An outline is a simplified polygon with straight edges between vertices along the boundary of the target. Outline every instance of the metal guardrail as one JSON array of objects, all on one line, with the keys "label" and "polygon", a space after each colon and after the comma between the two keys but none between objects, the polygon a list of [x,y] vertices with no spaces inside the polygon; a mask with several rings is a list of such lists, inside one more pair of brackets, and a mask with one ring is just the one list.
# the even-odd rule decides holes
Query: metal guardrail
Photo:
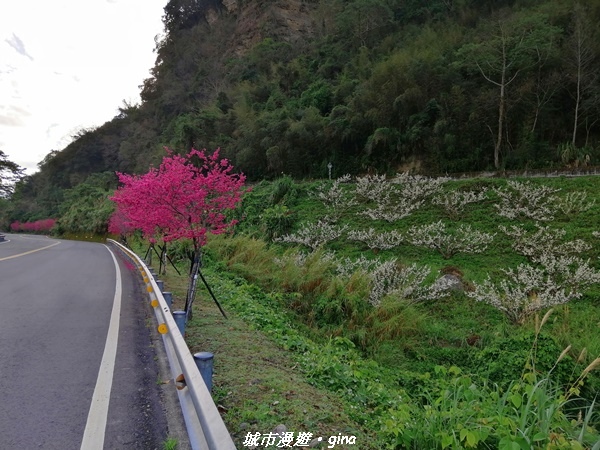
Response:
[{"label": "metal guardrail", "polygon": [[195,450],[237,450],[205,383],[165,300],[163,295],[149,269],[136,254],[116,241],[108,239],[110,243],[114,244],[133,260],[138,268],[147,280],[147,290],[151,300],[159,326],[165,332],[161,333],[174,380],[183,375],[185,382],[185,388],[177,390],[191,446]]}]

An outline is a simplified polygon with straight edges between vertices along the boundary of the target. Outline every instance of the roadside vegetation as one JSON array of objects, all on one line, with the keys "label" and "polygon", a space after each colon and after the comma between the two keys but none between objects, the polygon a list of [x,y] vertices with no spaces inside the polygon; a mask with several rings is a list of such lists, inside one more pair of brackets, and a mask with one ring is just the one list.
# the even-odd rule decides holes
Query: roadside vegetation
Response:
[{"label": "roadside vegetation", "polygon": [[[404,177],[392,183],[372,177],[355,180],[344,179],[299,184],[286,177],[254,186],[236,213],[240,220],[233,235],[211,237],[204,249],[202,271],[231,319],[224,320],[205,292],[187,329],[189,347],[216,353],[215,398],[240,448],[246,431],[267,433],[284,423],[289,431],[357,435],[360,448],[600,448],[599,421],[596,395],[600,390],[600,339],[597,217],[600,213],[600,190],[595,178],[442,180],[436,184]],[[165,277],[178,302],[185,298],[186,242],[169,245],[169,255],[183,269],[181,278],[171,269]],[[420,205],[405,215],[399,206],[409,193],[422,192],[405,205]],[[437,222],[444,226],[423,232]],[[462,200],[450,200],[458,191]]]}]

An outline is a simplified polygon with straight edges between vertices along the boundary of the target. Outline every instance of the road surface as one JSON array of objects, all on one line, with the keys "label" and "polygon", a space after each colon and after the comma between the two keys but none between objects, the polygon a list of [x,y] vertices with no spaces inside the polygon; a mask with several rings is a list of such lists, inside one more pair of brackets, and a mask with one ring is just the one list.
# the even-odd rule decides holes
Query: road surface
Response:
[{"label": "road surface", "polygon": [[180,412],[173,408],[172,398],[161,383],[168,375],[161,363],[163,355],[158,348],[162,344],[153,330],[154,322],[136,270],[114,250],[103,244],[50,239],[45,237],[6,234],[6,241],[0,243],[0,449],[112,449],[162,449],[164,440],[174,435],[168,431],[181,426]]}]

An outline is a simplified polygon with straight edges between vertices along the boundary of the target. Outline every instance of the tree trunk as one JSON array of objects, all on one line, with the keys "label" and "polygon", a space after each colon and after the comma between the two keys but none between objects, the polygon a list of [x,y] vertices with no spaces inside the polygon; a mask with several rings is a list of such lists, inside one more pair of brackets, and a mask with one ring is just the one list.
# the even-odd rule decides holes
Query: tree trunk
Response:
[{"label": "tree trunk", "polygon": [[497,170],[500,168],[500,153],[502,145],[503,131],[503,122],[505,103],[505,97],[504,70],[502,76],[502,82],[500,86],[499,113],[498,124],[497,137],[494,150],[494,165]]},{"label": "tree trunk", "polygon": [[500,153],[502,145],[504,120],[505,100],[507,81],[506,83],[507,61],[506,48],[503,41],[502,50],[502,60],[501,79],[499,83],[498,82],[500,88],[498,118],[498,125],[497,136],[494,151],[494,165],[497,171],[500,167]]},{"label": "tree trunk", "polygon": [[581,68],[580,51],[578,48],[577,61],[577,69],[576,92],[575,106],[574,117],[574,122],[572,136],[572,145],[575,149],[578,125],[579,119],[579,113],[581,97]]},{"label": "tree trunk", "polygon": [[201,249],[195,249],[193,256],[190,271],[185,305],[184,309],[186,313],[186,321],[192,318],[192,307],[196,292],[197,287],[198,273],[201,266]]},{"label": "tree trunk", "polygon": [[167,255],[167,244],[165,243],[164,242],[162,247],[160,247],[161,251],[160,256],[159,270],[159,274],[166,275]]},{"label": "tree trunk", "polygon": [[145,262],[149,268],[152,264],[152,255],[154,247],[154,244],[151,243],[149,247],[145,256]]},{"label": "tree trunk", "polygon": [[575,70],[574,117],[571,144],[575,148],[577,141],[578,130],[580,123],[587,119],[587,112],[585,106],[585,102],[589,100],[593,87],[596,82],[596,73],[593,68],[595,63],[597,53],[593,44],[597,37],[597,33],[595,29],[596,24],[591,23],[589,12],[586,7],[577,2],[573,12],[573,22],[574,27],[571,39],[572,63]]}]

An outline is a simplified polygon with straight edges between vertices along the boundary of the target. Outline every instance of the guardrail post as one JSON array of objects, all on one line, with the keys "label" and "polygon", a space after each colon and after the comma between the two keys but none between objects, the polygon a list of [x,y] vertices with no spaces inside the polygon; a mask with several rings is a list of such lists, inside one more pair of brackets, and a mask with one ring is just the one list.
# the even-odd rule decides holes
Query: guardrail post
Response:
[{"label": "guardrail post", "polygon": [[163,296],[169,308],[170,310],[172,306],[172,293],[167,291],[165,292],[163,292]]},{"label": "guardrail post", "polygon": [[184,335],[185,337],[185,329],[186,315],[185,311],[177,310],[179,311],[173,311],[172,314],[175,321],[183,337]]},{"label": "guardrail post", "polygon": [[213,363],[214,357],[213,353],[207,352],[198,352],[193,355],[195,362],[202,377],[209,392],[212,390]]},{"label": "guardrail post", "polygon": [[162,280],[156,280],[156,283],[160,291],[164,295],[163,291],[164,287],[164,281]]}]

